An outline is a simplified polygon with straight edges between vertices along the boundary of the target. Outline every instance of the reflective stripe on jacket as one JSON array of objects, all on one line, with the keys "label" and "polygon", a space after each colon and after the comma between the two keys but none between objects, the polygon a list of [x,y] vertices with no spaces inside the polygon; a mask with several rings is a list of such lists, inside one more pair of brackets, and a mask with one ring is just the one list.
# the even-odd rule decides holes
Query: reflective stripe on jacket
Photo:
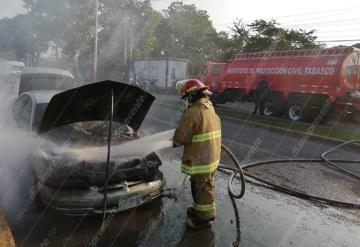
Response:
[{"label": "reflective stripe on jacket", "polygon": [[186,111],[181,121],[179,126],[176,130],[173,138],[174,146],[180,146],[184,145],[184,151],[182,159],[182,172],[190,175],[201,174],[209,174],[216,170],[220,160],[221,144],[221,125],[220,120],[215,111],[212,104],[208,98],[202,98],[191,105]]},{"label": "reflective stripe on jacket", "polygon": [[216,209],[215,201],[214,203],[208,204],[195,204],[195,210],[202,212],[212,211]]}]

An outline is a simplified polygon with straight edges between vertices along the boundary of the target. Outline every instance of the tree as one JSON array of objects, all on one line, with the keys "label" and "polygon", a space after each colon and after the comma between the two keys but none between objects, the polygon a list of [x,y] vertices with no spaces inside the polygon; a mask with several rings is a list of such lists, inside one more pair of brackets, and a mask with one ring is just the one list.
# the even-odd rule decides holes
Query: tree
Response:
[{"label": "tree", "polygon": [[215,50],[215,54],[213,54],[213,60],[215,61],[222,62],[226,62],[235,54],[239,51],[242,50],[242,43],[241,39],[233,38],[230,37],[228,33],[227,33],[223,31],[216,33],[211,37],[210,35],[210,39],[214,42],[216,48]]},{"label": "tree", "polygon": [[[136,0],[99,0],[99,27],[98,31],[99,41],[98,51],[99,51],[98,67],[99,78],[107,78],[118,77],[121,73],[120,69],[126,69],[130,58],[134,58],[147,56],[152,52],[156,38],[154,34],[156,28],[162,16],[153,10],[149,0],[144,1]],[[61,1],[55,0],[25,0],[25,6],[31,15],[38,17],[42,19],[37,29],[39,36],[46,36],[47,40],[52,43],[62,51],[62,54],[66,56],[68,61],[77,61],[79,59],[83,73],[85,77],[90,77],[92,68],[94,52],[95,24],[95,0],[65,0]]]},{"label": "tree", "polygon": [[26,62],[30,65],[37,63],[40,53],[47,49],[47,42],[41,37],[39,37],[35,31],[34,27],[38,20],[38,19],[33,16],[29,14],[22,14],[14,17],[10,19],[9,18],[5,18],[0,21],[0,47],[4,47],[1,53],[5,53],[10,51],[14,52],[17,60]]},{"label": "tree", "polygon": [[[28,14],[37,20],[33,27],[36,35],[46,41],[48,45],[52,44],[56,50],[56,59],[62,61],[67,69],[73,70],[73,67],[77,67],[77,59],[81,50],[90,46],[95,34],[93,26],[95,16],[94,5],[94,1],[82,0],[65,0],[61,1],[55,0],[23,0],[28,11]],[[61,59],[61,54],[64,55]],[[69,66],[70,63],[74,66]]]},{"label": "tree", "polygon": [[315,43],[317,38],[314,34],[315,30],[306,31],[302,29],[297,30],[289,29],[285,29],[278,26],[281,25],[274,20],[267,21],[259,19],[249,24],[244,24],[241,20],[237,20],[233,23],[232,32],[232,36],[234,40],[238,40],[242,49],[241,51],[256,51],[277,50],[306,49],[319,48],[323,45]]},{"label": "tree", "polygon": [[353,45],[352,46],[360,49],[360,43],[357,43]]},{"label": "tree", "polygon": [[153,55],[156,56],[175,57],[189,59],[189,70],[190,74],[197,74],[206,62],[215,58],[218,50],[214,39],[217,38],[217,34],[212,24],[206,11],[198,10],[193,4],[189,5],[181,2],[173,2],[164,13],[164,17],[157,29],[157,40]]},{"label": "tree", "polygon": [[[179,1],[171,3],[169,7],[161,13],[154,10],[151,6],[150,0],[99,0],[99,27],[98,31],[99,43],[98,49],[99,53],[98,66],[99,79],[119,79],[128,71],[131,60],[155,56],[184,58],[189,60],[189,71],[191,75],[197,75],[204,64],[211,60],[226,61],[237,52],[273,50],[301,49],[322,47],[316,41],[315,31],[284,29],[274,20],[257,20],[249,24],[244,24],[242,20],[237,20],[233,23],[230,34],[223,32],[216,32],[206,11],[197,9],[194,4],[185,4]],[[50,44],[56,48],[56,56],[67,64],[80,64],[83,74],[90,78],[93,63],[95,30],[95,0],[23,0],[28,12],[10,19],[4,19],[0,21],[0,46],[8,48],[4,52],[14,52],[19,60],[30,56],[33,62],[37,62],[40,53],[47,50]]]},{"label": "tree", "polygon": [[100,68],[104,77],[112,77],[111,71],[117,72],[113,76],[119,78],[128,72],[129,64],[131,59],[143,58],[148,56],[153,51],[156,39],[155,31],[161,19],[161,15],[152,9],[150,1],[128,0],[103,0],[100,13],[101,30],[99,34],[99,52],[100,56],[99,61],[101,61]]}]

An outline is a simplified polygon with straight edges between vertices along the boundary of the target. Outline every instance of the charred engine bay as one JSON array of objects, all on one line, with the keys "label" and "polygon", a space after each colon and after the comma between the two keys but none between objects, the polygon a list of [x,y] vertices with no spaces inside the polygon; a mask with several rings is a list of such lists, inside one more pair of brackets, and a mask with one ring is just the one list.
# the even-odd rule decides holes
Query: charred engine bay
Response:
[{"label": "charred engine bay", "polygon": [[[32,167],[35,173],[45,185],[55,189],[87,189],[93,186],[102,187],[105,182],[106,152],[102,158],[95,160],[88,159],[84,160],[73,155],[69,150],[77,149],[78,150],[89,147],[99,147],[106,146],[108,141],[108,124],[105,122],[97,123],[88,123],[72,124],[55,129],[48,133],[47,139],[56,144],[50,148],[47,147],[40,150],[33,156],[32,163]],[[124,182],[149,181],[160,175],[159,168],[161,161],[157,153],[153,152],[143,157],[121,157],[111,160],[110,165],[110,172],[109,185],[119,184]],[[112,132],[112,140],[111,145],[116,145],[140,138],[130,127],[116,123]]]}]

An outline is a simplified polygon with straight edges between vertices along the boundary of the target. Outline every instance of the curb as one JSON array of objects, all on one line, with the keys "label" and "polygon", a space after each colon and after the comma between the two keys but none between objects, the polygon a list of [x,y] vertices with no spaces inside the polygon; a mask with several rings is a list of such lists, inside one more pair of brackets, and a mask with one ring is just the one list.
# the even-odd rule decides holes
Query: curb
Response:
[{"label": "curb", "polygon": [[344,143],[345,141],[338,139],[325,137],[314,134],[306,134],[306,132],[302,132],[294,130],[278,127],[270,125],[262,124],[251,121],[248,121],[220,114],[219,114],[222,118],[233,121],[241,122],[245,124],[249,124],[254,126],[257,127],[265,127],[269,129],[274,130],[278,132],[286,132],[286,134],[290,134],[294,136],[298,136],[302,137],[307,136],[312,139],[318,139],[316,140],[331,142],[337,145],[340,144]]},{"label": "curb", "polygon": [[[337,145],[344,143],[345,141],[339,139],[320,136],[321,135],[311,134],[307,134],[304,132],[297,131],[275,126],[265,124],[261,124],[256,122],[245,120],[240,119],[233,117],[232,117],[219,113],[219,117],[220,116],[224,119],[230,120],[232,121],[239,122],[252,125],[256,127],[266,127],[266,128],[280,132],[285,132],[288,134],[294,135],[295,136],[299,136],[304,137],[302,136],[307,136],[312,139],[316,139],[321,141],[325,141],[333,143]],[[173,108],[178,108],[174,105],[168,104],[164,102],[160,101],[156,102],[153,103]]]}]

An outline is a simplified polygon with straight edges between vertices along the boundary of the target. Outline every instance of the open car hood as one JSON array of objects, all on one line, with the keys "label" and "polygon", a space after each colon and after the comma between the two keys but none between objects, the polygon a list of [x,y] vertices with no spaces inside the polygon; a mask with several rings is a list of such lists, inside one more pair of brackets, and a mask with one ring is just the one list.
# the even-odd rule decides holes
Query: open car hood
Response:
[{"label": "open car hood", "polygon": [[135,86],[113,81],[102,81],[72,89],[53,96],[49,103],[42,120],[38,131],[40,134],[45,133],[54,128],[61,126],[78,122],[93,121],[104,121],[109,120],[111,107],[111,89],[113,90],[114,100],[114,108],[113,121],[127,124],[136,131],[141,125],[145,117],[155,98],[154,96]]}]

